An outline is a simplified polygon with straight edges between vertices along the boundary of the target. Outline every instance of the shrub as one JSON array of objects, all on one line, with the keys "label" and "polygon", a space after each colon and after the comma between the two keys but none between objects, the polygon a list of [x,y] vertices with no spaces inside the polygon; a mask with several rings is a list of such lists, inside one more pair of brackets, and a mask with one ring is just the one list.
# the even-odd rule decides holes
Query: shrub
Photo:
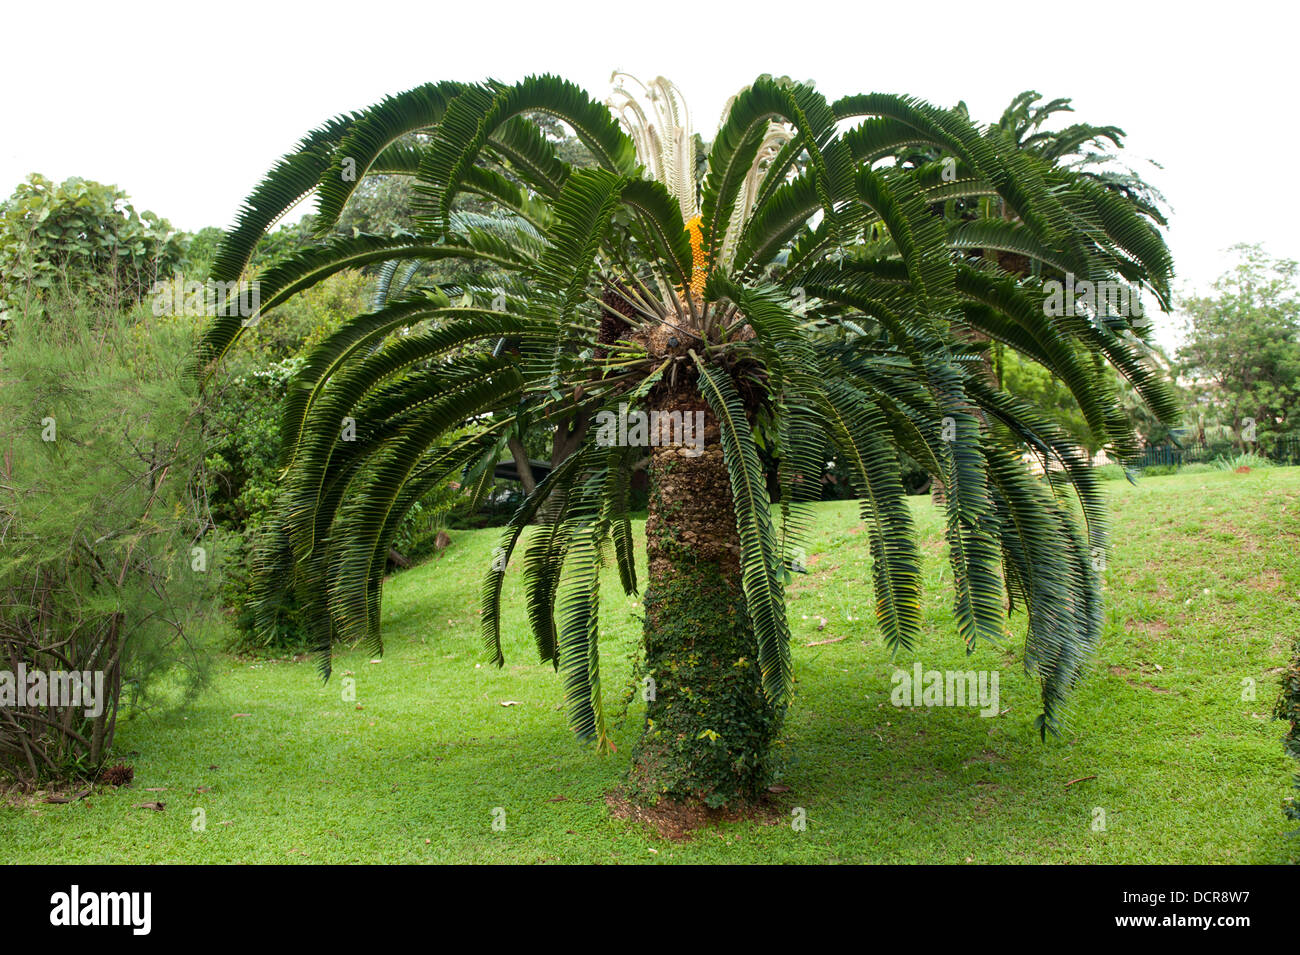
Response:
[{"label": "shrub", "polygon": [[[180,324],[150,324],[146,307],[127,315],[108,313],[82,302],[53,302],[21,316],[0,356],[0,419],[7,423],[0,457],[0,658],[0,772],[30,786],[43,779],[95,775],[110,753],[119,712],[187,701],[203,683],[214,581],[201,474],[200,438],[193,392],[180,373],[192,347],[192,332]],[[21,673],[86,672],[102,687],[97,708],[33,695],[18,678]]]},{"label": "shrub", "polygon": [[[1275,710],[1276,718],[1287,721],[1290,727],[1284,738],[1284,744],[1288,754],[1300,762],[1300,638],[1293,644],[1293,658],[1282,679],[1282,689]],[[1300,796],[1292,796],[1284,800],[1284,811],[1287,817],[1300,822]],[[1300,794],[1300,770],[1295,778],[1295,788]]]},{"label": "shrub", "polygon": [[1235,471],[1241,468],[1260,469],[1274,466],[1272,461],[1267,457],[1253,453],[1244,453],[1242,454],[1224,456],[1216,459],[1213,463],[1216,469],[1222,471]]},{"label": "shrub", "polygon": [[0,325],[4,325],[29,297],[40,299],[56,291],[76,290],[76,294],[111,308],[140,301],[159,277],[170,277],[184,255],[184,241],[168,222],[150,212],[136,213],[122,190],[78,177],[57,184],[33,173],[0,208]]},{"label": "shrub", "polygon": [[229,613],[233,640],[232,648],[240,652],[275,652],[297,649],[303,641],[296,609],[291,603],[281,607],[268,631],[255,638],[253,613],[248,604],[251,594],[251,560],[262,538],[264,521],[275,501],[279,448],[280,403],[301,360],[288,359],[265,368],[223,378],[208,394],[208,410],[204,426],[206,439],[205,466],[210,479],[211,516],[226,543],[227,560],[221,577],[221,602]]},{"label": "shrub", "polygon": [[1174,475],[1180,472],[1179,465],[1166,464],[1164,465],[1153,465],[1142,469],[1141,474],[1145,477],[1153,477]]}]

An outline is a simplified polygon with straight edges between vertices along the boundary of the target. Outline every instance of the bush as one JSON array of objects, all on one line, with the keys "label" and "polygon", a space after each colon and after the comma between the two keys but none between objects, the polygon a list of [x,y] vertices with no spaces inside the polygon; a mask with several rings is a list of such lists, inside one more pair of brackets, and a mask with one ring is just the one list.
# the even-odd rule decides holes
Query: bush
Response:
[{"label": "bush", "polygon": [[[82,301],[69,304],[53,301],[22,316],[0,356],[0,417],[8,428],[0,453],[0,655],[8,669],[0,672],[0,772],[30,786],[42,780],[95,775],[110,753],[119,712],[188,701],[203,683],[215,584],[201,474],[200,438],[193,392],[180,372],[191,353],[193,335],[180,324],[150,324],[147,307],[125,315],[104,312]],[[100,685],[96,703],[33,695],[37,679],[51,687],[54,674],[75,672]],[[34,682],[19,680],[24,670]]]},{"label": "bush", "polygon": [[[1275,709],[1274,717],[1289,722],[1289,729],[1284,738],[1284,744],[1288,754],[1300,762],[1300,639],[1293,646],[1293,658],[1282,679],[1282,690]],[[1284,811],[1287,817],[1300,822],[1300,796],[1292,796],[1284,800]],[[1300,793],[1300,770],[1295,778],[1295,789]]]},{"label": "bush", "polygon": [[1267,457],[1253,453],[1243,453],[1235,456],[1231,455],[1218,458],[1213,463],[1216,469],[1222,471],[1235,471],[1243,467],[1254,469],[1268,468],[1274,466],[1273,462]]},{"label": "bush", "polygon": [[1180,469],[1178,465],[1167,464],[1165,465],[1153,465],[1142,469],[1141,474],[1145,477],[1153,477],[1174,475],[1179,473]]},{"label": "bush", "polygon": [[6,325],[14,312],[21,311],[27,298],[41,299],[57,291],[65,293],[72,289],[89,303],[113,309],[140,301],[159,278],[169,278],[184,256],[184,241],[168,222],[149,212],[137,213],[128,202],[126,194],[115,187],[74,177],[58,184],[33,173],[0,208],[0,325]]}]

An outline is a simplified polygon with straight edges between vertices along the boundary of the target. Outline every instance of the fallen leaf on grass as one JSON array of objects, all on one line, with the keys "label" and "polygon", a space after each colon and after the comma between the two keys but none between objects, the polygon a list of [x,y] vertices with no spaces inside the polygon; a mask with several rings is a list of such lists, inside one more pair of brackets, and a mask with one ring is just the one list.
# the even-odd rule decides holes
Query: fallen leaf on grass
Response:
[{"label": "fallen leaf on grass", "polygon": [[65,804],[74,802],[83,798],[91,792],[90,788],[70,796],[59,794],[52,794],[47,796],[43,801],[49,804]]},{"label": "fallen leaf on grass", "polygon": [[521,705],[520,701],[507,700],[505,701],[501,701],[500,703],[503,707],[507,707],[517,705]]},{"label": "fallen leaf on grass", "polygon": [[165,810],[165,803],[158,801],[152,801],[136,805],[134,808],[139,809],[148,809],[161,812]]},{"label": "fallen leaf on grass", "polygon": [[839,637],[816,641],[810,642],[804,645],[809,647],[824,645],[837,643],[847,639],[847,635]]}]

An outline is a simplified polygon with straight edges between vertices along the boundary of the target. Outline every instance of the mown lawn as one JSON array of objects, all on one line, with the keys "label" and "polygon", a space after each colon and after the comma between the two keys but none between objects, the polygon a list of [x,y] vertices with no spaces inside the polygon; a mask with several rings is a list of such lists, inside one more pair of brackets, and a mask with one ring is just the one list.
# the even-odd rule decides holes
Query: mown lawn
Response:
[{"label": "mown lawn", "polygon": [[[478,582],[497,534],[460,532],[443,557],[395,577],[387,587],[383,662],[355,650],[338,656],[332,682],[322,686],[311,663],[222,660],[212,690],[185,714],[131,720],[120,727],[117,748],[135,765],[135,784],[67,805],[36,803],[0,810],[0,853],[6,862],[868,862],[1251,863],[1295,861],[1300,849],[1279,809],[1293,770],[1279,744],[1282,726],[1268,718],[1300,609],[1300,468],[1148,478],[1137,487],[1111,483],[1116,547],[1107,567],[1108,622],[1094,673],[1076,695],[1071,733],[1041,743],[1033,729],[1036,689],[1021,669],[1018,639],[965,656],[952,624],[940,524],[928,499],[913,499],[927,557],[927,635],[916,653],[889,659],[872,619],[867,550],[851,503],[824,505],[807,577],[798,577],[789,597],[798,692],[784,733],[788,766],[780,811],[806,810],[807,828],[736,822],[675,843],[608,815],[602,795],[618,781],[637,730],[639,703],[615,731],[618,753],[601,758],[577,744],[565,728],[559,679],[536,655],[522,612],[519,574],[507,577],[507,666],[501,671],[482,664],[477,626]],[[988,720],[969,708],[898,709],[890,704],[891,672],[919,661],[928,669],[997,669],[1004,714]],[[618,714],[638,633],[638,607],[608,575],[603,670],[609,710]],[[355,678],[357,703],[342,700],[343,676]],[[1256,699],[1243,699],[1243,680],[1256,684]],[[206,828],[195,831],[196,808],[205,811]],[[133,808],[160,799],[166,811]]]}]

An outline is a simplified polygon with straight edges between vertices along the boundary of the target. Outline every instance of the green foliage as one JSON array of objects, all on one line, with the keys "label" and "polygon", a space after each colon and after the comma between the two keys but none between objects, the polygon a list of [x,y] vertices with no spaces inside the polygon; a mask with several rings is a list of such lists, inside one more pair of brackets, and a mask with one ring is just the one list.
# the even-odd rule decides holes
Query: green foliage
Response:
[{"label": "green foliage", "polygon": [[1273,462],[1268,458],[1262,455],[1254,453],[1242,453],[1244,454],[1233,455],[1217,458],[1213,463],[1216,469],[1224,471],[1236,471],[1241,468],[1259,469],[1273,467]]},{"label": "green foliage", "polygon": [[1032,405],[1051,420],[1074,443],[1095,454],[1100,449],[1101,441],[1094,436],[1077,402],[1066,385],[1041,365],[1012,353],[1004,354],[1000,367],[1003,387],[1010,393]]},{"label": "green foliage", "polygon": [[[1042,747],[1024,728],[1038,689],[1021,670],[1017,641],[967,658],[942,589],[926,588],[926,639],[914,655],[894,654],[876,637],[866,579],[872,562],[855,501],[821,503],[807,553],[812,573],[787,588],[799,694],[782,727],[783,792],[769,793],[770,818],[712,825],[686,840],[668,840],[634,820],[611,818],[604,798],[629,767],[642,724],[642,678],[631,661],[642,640],[641,607],[620,597],[617,567],[602,570],[602,644],[607,688],[633,688],[629,719],[611,709],[612,753],[596,760],[557,733],[557,674],[536,662],[522,599],[503,604],[504,670],[482,664],[477,604],[482,572],[500,538],[497,529],[466,531],[440,559],[391,578],[385,592],[386,652],[380,665],[361,647],[339,648],[336,666],[356,678],[356,703],[341,700],[336,680],[322,687],[310,662],[224,659],[211,688],[181,720],[136,720],[122,728],[119,748],[139,751],[133,788],[105,789],[76,804],[0,807],[0,837],[10,864],[113,864],[126,857],[143,864],[427,863],[604,864],[941,864],[1274,865],[1300,862],[1300,822],[1283,819],[1278,807],[1300,765],[1278,746],[1285,724],[1263,719],[1295,641],[1293,588],[1300,579],[1300,549],[1276,546],[1300,532],[1300,467],[1245,475],[1214,473],[1112,485],[1107,494],[1111,522],[1119,528],[1160,526],[1166,533],[1119,533],[1107,561],[1108,624],[1095,672],[1074,698],[1081,730],[1066,745]],[[999,668],[1002,716],[986,719],[962,708],[894,708],[890,674],[920,661],[927,670]],[[921,544],[925,580],[950,574],[943,552],[943,514],[927,497],[909,498]],[[169,823],[184,793],[207,787],[208,834],[192,833],[188,813]],[[147,787],[165,787],[166,815],[137,810]],[[638,568],[644,577],[643,520],[632,521]],[[1088,825],[1097,806],[1115,806],[1104,832]],[[1239,679],[1257,679],[1260,702],[1242,702]],[[508,830],[490,831],[492,806],[507,807]],[[793,807],[807,808],[807,831],[791,831]],[[1258,559],[1224,560],[1229,547]]]},{"label": "green foliage", "polygon": [[310,247],[313,241],[313,217],[308,213],[293,223],[284,223],[263,237],[250,261],[250,266],[254,269],[262,269],[285,260]]},{"label": "green foliage", "polygon": [[[779,757],[770,751],[781,726],[784,709],[771,706],[764,697],[756,644],[735,583],[726,581],[714,566],[693,564],[689,558],[676,564],[671,575],[651,585],[644,598],[645,613],[660,622],[647,647],[645,666],[654,681],[654,698],[647,703],[645,733],[632,753],[633,770],[627,784],[629,795],[651,803],[663,798],[684,802],[703,791],[707,805],[752,804],[760,799],[767,785],[779,775]],[[697,640],[699,634],[709,634],[708,641]]]},{"label": "green foliage", "polygon": [[[364,310],[373,283],[361,272],[347,269],[328,276],[262,318],[229,357],[227,374],[208,393],[204,423],[211,512],[214,522],[224,531],[230,553],[227,572],[222,579],[222,602],[229,610],[235,633],[235,648],[242,652],[281,654],[307,649],[308,629],[295,599],[289,596],[267,615],[260,630],[251,600],[255,590],[254,556],[269,545],[267,522],[283,489],[279,485],[282,409],[292,381],[303,369],[302,353],[330,337],[349,318]],[[454,513],[458,495],[446,486],[432,489],[417,501],[401,526],[394,546],[405,558],[416,560],[434,552],[437,536]]]},{"label": "green foliage", "polygon": [[141,300],[158,279],[169,279],[184,256],[183,238],[166,221],[149,212],[137,213],[121,189],[73,177],[59,184],[33,173],[0,208],[0,322],[30,296],[42,297],[56,290],[71,290],[109,308]]},{"label": "green foliage", "polygon": [[1177,351],[1182,373],[1193,380],[1196,406],[1210,422],[1232,428],[1239,449],[1271,448],[1277,436],[1296,430],[1300,423],[1300,291],[1297,281],[1300,267],[1295,261],[1272,259],[1258,246],[1240,245],[1233,247],[1239,259],[1233,270],[1218,278],[1210,295],[1189,298],[1181,304],[1188,317],[1185,344]]},{"label": "green foliage", "polygon": [[[207,396],[204,419],[205,449],[212,520],[223,531],[229,558],[220,596],[230,615],[237,651],[275,654],[302,650],[306,644],[306,628],[294,600],[286,600],[259,633],[250,603],[254,585],[253,556],[266,540],[265,522],[278,496],[280,440],[280,408],[292,379],[302,365],[301,350],[327,338],[347,317],[362,309],[368,283],[360,273],[345,271],[331,276],[259,321],[231,359],[230,372]],[[293,235],[292,229],[275,232]]]},{"label": "green foliage", "polygon": [[279,610],[272,623],[257,634],[254,616],[247,604],[253,588],[252,557],[265,535],[264,522],[275,502],[279,449],[279,405],[300,359],[290,358],[269,364],[265,369],[248,368],[244,374],[230,376],[209,396],[205,427],[207,438],[205,463],[209,476],[212,519],[224,531],[230,554],[227,573],[223,576],[222,602],[229,612],[235,635],[235,648],[245,652],[278,652],[302,649],[305,632],[296,605],[290,600]]},{"label": "green foliage", "polygon": [[[273,612],[292,593],[326,657],[336,638],[361,638],[378,650],[385,557],[406,516],[431,488],[453,483],[480,497],[509,437],[527,420],[554,429],[553,471],[519,507],[485,582],[482,621],[490,658],[503,663],[499,622],[504,562],[533,520],[523,559],[529,619],[543,657],[562,671],[572,725],[581,737],[602,740],[597,600],[580,586],[611,551],[626,589],[636,583],[623,517],[632,458],[598,446],[593,419],[626,403],[653,409],[673,388],[702,401],[722,420],[721,442],[738,531],[747,626],[752,628],[765,705],[781,708],[792,691],[783,568],[809,532],[809,500],[818,494],[828,454],[848,462],[875,558],[871,572],[884,639],[907,648],[919,637],[920,559],[902,495],[902,469],[917,465],[942,481],[957,622],[968,651],[1005,638],[1007,603],[1027,609],[1026,662],[1042,685],[1042,732],[1061,728],[1065,695],[1077,682],[1103,627],[1095,554],[1106,547],[1106,517],[1080,437],[1124,460],[1138,449],[1110,369],[1118,370],[1161,421],[1173,420],[1179,405],[1136,317],[1048,314],[1044,282],[1070,274],[1126,284],[1167,304],[1172,266],[1154,212],[1060,157],[973,124],[963,112],[878,93],[828,103],[811,85],[761,78],[739,95],[696,180],[688,158],[648,180],[650,160],[598,102],[569,82],[545,75],[512,84],[426,84],[324,125],[268,173],[216,257],[216,277],[239,276],[255,256],[265,228],[313,187],[324,197],[314,234],[327,237],[370,175],[408,177],[415,236],[355,235],[329,239],[260,272],[275,290],[311,286],[336,270],[392,260],[403,270],[442,261],[502,277],[499,289],[432,276],[350,318],[309,353],[283,404],[284,480],[273,520],[276,543],[258,554],[259,606]],[[988,340],[1049,376],[1024,383],[1032,401],[988,378]],[[217,318],[199,350],[200,369],[210,380],[246,330],[236,318]],[[592,157],[584,169],[569,164],[537,114],[567,123]],[[1064,406],[1067,391],[1087,429],[1069,430],[1036,400]],[[494,227],[466,214],[470,200],[493,209]],[[1026,451],[1047,466],[1042,480],[1024,472]],[[959,222],[944,215],[946,202],[963,201]]]},{"label": "green foliage", "polygon": [[[1284,740],[1286,752],[1300,762],[1300,639],[1292,646],[1293,656],[1287,669],[1283,674],[1281,692],[1275,708],[1274,714],[1277,719],[1287,721],[1289,725]],[[1284,807],[1287,817],[1300,822],[1300,795],[1289,797],[1285,800]],[[1295,787],[1300,792],[1300,770],[1295,777]]]},{"label": "green foliage", "polygon": [[214,520],[221,525],[238,531],[259,526],[274,502],[279,444],[279,406],[285,395],[288,384],[303,360],[296,357],[269,364],[265,369],[251,369],[242,375],[229,377],[211,399],[207,423],[209,437],[206,463],[212,484],[211,505]]},{"label": "green foliage", "polygon": [[184,275],[200,279],[208,275],[224,234],[222,229],[215,227],[206,227],[193,234],[184,236],[185,244],[185,253],[179,268]]},{"label": "green foliage", "polygon": [[187,702],[203,683],[220,555],[203,535],[208,526],[202,481],[200,432],[193,388],[185,386],[182,371],[195,339],[182,325],[152,323],[145,307],[126,314],[105,313],[93,300],[68,302],[52,296],[42,311],[24,313],[0,355],[0,420],[8,422],[0,456],[0,537],[5,541],[0,566],[0,656],[33,669],[101,671],[112,694],[101,717],[91,720],[72,708],[43,710],[54,726],[36,722],[20,730],[21,720],[42,715],[22,712],[0,730],[0,756],[4,769],[27,782],[70,774],[93,775],[109,753],[119,708],[138,713],[145,705]]}]

